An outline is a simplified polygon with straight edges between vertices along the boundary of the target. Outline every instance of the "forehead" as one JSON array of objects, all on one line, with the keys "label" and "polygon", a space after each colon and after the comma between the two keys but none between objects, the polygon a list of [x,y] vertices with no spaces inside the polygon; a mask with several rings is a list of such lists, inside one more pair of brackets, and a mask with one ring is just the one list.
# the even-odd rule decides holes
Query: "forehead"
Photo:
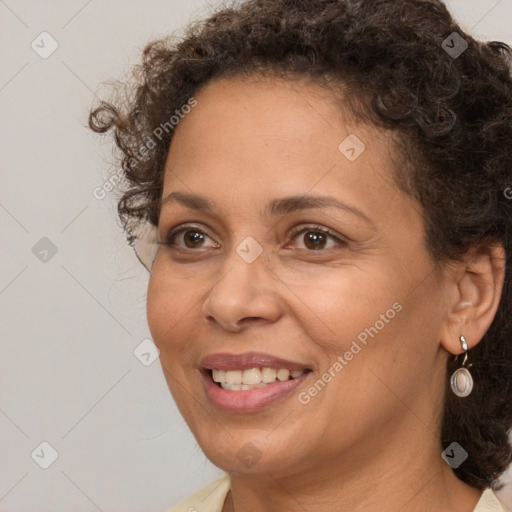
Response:
[{"label": "forehead", "polygon": [[357,121],[332,93],[319,86],[280,79],[237,79],[218,79],[203,88],[195,96],[198,105],[179,122],[168,154],[163,195],[167,195],[177,189],[214,195],[222,201],[233,202],[237,197],[248,203],[251,198],[272,197],[287,195],[302,195],[308,192],[340,192],[348,202],[366,202],[377,205],[400,193],[392,178],[393,154],[391,140],[388,134],[376,128]]},{"label": "forehead", "polygon": [[[285,79],[256,76],[252,78],[244,77],[225,78],[217,79],[203,87],[195,96],[198,105],[178,126],[173,143],[178,138],[182,144],[184,136],[189,134],[191,120],[195,121],[193,128],[195,134],[203,136],[202,144],[209,142],[218,143],[215,136],[222,137],[230,136],[231,140],[244,139],[249,142],[248,137],[259,137],[266,141],[278,138],[280,145],[292,144],[302,141],[310,141],[306,149],[312,150],[322,145],[322,141],[334,143],[337,149],[336,142],[346,129],[366,130],[371,127],[362,125],[352,115],[347,101],[340,100],[333,92],[312,82],[294,81]],[[231,128],[230,134],[225,132]],[[317,138],[322,133],[322,139]]]}]

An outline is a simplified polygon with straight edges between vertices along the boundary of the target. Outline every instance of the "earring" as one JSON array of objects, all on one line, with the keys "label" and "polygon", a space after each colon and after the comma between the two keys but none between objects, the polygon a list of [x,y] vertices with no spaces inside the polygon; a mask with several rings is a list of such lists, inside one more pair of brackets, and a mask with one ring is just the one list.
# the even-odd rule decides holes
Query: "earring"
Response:
[{"label": "earring", "polygon": [[456,370],[451,376],[450,383],[453,393],[459,397],[465,397],[469,395],[473,388],[473,379],[468,369],[472,365],[470,364],[466,366],[468,355],[468,346],[466,338],[461,334],[459,340],[464,351],[464,359],[462,363],[462,367]]}]

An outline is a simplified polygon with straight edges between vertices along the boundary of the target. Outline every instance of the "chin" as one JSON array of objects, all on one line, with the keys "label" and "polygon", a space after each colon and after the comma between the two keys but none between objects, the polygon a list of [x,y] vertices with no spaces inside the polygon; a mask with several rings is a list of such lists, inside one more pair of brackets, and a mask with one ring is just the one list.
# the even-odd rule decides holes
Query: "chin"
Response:
[{"label": "chin", "polygon": [[290,475],[297,471],[297,467],[300,463],[300,458],[293,446],[289,446],[286,440],[294,437],[287,435],[285,431],[281,431],[281,437],[269,438],[269,431],[240,430],[235,433],[233,428],[230,435],[219,426],[223,433],[216,432],[204,433],[197,433],[193,431],[195,437],[199,445],[206,456],[214,465],[229,473],[273,475],[278,474],[282,476]]}]

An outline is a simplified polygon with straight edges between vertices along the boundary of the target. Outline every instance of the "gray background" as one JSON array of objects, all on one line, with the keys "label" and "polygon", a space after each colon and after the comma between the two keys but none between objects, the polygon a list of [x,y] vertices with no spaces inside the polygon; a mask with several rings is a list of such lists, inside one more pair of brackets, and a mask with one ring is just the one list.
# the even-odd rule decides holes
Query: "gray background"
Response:
[{"label": "gray background", "polygon": [[[92,194],[115,171],[110,162],[110,147],[85,129],[89,108],[105,89],[100,83],[125,76],[130,65],[136,62],[145,43],[205,14],[220,1],[189,0],[111,1],[89,0],[0,0],[0,157],[1,161],[0,224],[2,254],[0,268],[1,346],[0,375],[0,512],[164,511],[223,473],[206,460],[179,414],[169,394],[158,360],[146,367],[132,351],[149,335],[145,314],[146,272],[137,262],[116,221],[114,193],[99,201]],[[447,4],[465,28],[478,37],[512,42],[512,0],[451,0]],[[60,46],[45,60],[30,46],[33,40],[43,54],[51,49],[51,41],[40,34],[47,30]],[[58,458],[46,470],[39,466],[51,461],[51,449],[39,445],[46,440],[58,453]],[[512,508],[512,485],[500,494],[502,499]]]}]

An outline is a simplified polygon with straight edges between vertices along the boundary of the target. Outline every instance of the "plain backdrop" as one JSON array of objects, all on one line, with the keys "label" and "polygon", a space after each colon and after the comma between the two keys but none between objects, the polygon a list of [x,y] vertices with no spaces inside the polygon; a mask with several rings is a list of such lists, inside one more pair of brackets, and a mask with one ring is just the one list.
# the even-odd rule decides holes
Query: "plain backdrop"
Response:
[{"label": "plain backdrop", "polygon": [[[126,76],[129,67],[137,62],[146,42],[186,25],[191,19],[205,15],[220,1],[188,0],[50,0],[0,0],[0,156],[1,168],[0,211],[1,253],[0,262],[1,351],[0,370],[0,512],[164,511],[223,473],[205,458],[176,409],[166,385],[158,360],[146,367],[133,353],[150,336],[145,317],[145,298],[148,276],[125,241],[116,219],[114,195],[108,192],[103,200],[92,195],[114,171],[109,146],[86,129],[88,110],[104,90],[100,83]],[[512,44],[512,0],[451,0],[447,4],[464,27],[479,38],[499,40]],[[509,486],[500,496],[512,508],[512,493]]]}]

